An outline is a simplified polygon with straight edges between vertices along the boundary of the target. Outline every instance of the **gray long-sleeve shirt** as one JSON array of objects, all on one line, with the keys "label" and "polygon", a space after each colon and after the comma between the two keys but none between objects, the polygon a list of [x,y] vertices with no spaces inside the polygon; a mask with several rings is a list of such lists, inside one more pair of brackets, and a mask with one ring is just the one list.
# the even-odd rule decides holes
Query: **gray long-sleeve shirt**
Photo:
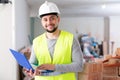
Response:
[{"label": "gray long-sleeve shirt", "polygon": [[[77,73],[82,71],[83,69],[83,54],[81,50],[81,48],[77,39],[74,38],[73,40],[72,49],[72,63],[70,64],[59,64],[55,65],[55,72],[53,72],[46,75],[56,75],[57,73],[57,75],[62,73],[71,72],[76,72],[76,77],[77,75]],[[57,39],[47,39],[48,45],[48,49],[50,53],[51,57],[52,59],[53,57],[54,47],[56,43]],[[32,47],[32,52],[29,60],[31,64],[37,64],[37,60],[35,55],[34,52],[33,48]]]}]

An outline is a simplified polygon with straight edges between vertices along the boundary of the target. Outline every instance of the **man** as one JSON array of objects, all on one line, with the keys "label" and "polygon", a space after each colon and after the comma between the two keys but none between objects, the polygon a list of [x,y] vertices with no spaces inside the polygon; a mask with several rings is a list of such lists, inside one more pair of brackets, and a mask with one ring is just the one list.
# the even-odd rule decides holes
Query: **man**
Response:
[{"label": "man", "polygon": [[59,14],[60,14],[59,10],[55,4],[51,2],[47,2],[47,1],[41,5],[39,9],[39,16],[41,19],[41,21],[43,28],[47,31],[33,40],[33,47],[31,55],[30,60],[29,60],[32,65],[37,65],[34,72],[31,70],[27,70],[25,71],[28,76],[36,78],[34,79],[36,80],[77,80],[77,73],[82,71],[83,69],[83,57],[79,43],[71,33],[61,30],[58,29],[59,21],[60,23],[60,18]]}]

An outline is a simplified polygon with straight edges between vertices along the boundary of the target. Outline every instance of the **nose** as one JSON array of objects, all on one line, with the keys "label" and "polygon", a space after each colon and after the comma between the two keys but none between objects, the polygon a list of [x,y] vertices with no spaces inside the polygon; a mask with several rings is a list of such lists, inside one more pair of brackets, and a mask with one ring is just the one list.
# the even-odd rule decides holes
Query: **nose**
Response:
[{"label": "nose", "polygon": [[50,19],[52,18],[48,19],[47,23],[50,24],[52,23],[52,19]]}]

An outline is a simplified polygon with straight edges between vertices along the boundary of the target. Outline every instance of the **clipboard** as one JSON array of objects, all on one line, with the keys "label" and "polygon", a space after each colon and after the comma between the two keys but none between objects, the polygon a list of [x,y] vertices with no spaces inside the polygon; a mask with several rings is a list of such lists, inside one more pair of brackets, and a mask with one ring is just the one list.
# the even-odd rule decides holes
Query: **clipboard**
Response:
[{"label": "clipboard", "polygon": [[[12,49],[9,49],[11,53],[14,57],[19,65],[29,70],[32,69],[33,73],[34,71],[34,70],[30,63],[29,62],[24,54],[19,52]],[[53,70],[41,70],[41,73],[46,73],[55,72]]]},{"label": "clipboard", "polygon": [[19,52],[12,49],[10,49],[11,54],[13,55],[19,65],[29,70],[32,69],[33,72],[34,70],[29,62],[24,54]]}]

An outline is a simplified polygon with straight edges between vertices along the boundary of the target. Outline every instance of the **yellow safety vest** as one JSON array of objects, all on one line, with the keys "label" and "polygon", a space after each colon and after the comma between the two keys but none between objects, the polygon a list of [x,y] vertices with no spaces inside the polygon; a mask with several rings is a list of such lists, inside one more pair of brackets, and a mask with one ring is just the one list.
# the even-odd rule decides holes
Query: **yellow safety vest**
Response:
[{"label": "yellow safety vest", "polygon": [[[38,60],[38,65],[49,63],[52,64],[69,64],[71,63],[71,59],[72,55],[71,52],[73,40],[73,34],[72,34],[68,32],[62,31],[61,30],[60,35],[57,40],[54,50],[53,59],[51,59],[50,53],[49,53],[47,45],[47,42],[46,38],[45,33],[40,36],[38,36],[38,37],[34,39],[33,43],[33,47],[37,58]],[[52,76],[35,76],[35,80],[76,80],[75,73],[73,72],[68,72],[63,74]]]}]

